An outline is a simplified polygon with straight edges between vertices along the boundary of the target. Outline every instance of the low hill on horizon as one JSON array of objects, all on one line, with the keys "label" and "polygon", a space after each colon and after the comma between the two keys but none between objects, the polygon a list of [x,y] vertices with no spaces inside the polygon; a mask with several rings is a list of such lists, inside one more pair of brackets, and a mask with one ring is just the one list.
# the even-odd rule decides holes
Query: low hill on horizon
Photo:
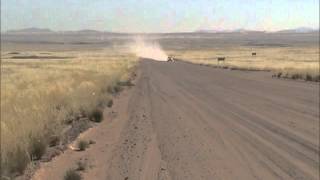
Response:
[{"label": "low hill on horizon", "polygon": [[[38,28],[33,27],[29,28],[9,30],[5,32],[1,32],[4,34],[58,34],[110,34],[176,34],[183,33],[181,32],[158,33],[126,33],[120,32],[102,31],[90,29],[73,30],[63,31],[55,31],[48,28]],[[273,32],[267,31],[252,30],[244,29],[200,29],[192,32],[182,32],[188,34],[191,33],[241,33],[245,34],[252,33],[312,33],[319,32],[319,29],[312,28],[308,27],[301,27],[292,29],[287,29],[276,31],[271,31]]]}]

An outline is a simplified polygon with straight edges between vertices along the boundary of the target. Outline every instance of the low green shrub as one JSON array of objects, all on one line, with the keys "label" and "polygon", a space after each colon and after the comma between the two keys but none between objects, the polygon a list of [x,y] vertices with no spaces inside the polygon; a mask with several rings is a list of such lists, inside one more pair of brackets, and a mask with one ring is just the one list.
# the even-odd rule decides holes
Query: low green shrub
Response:
[{"label": "low green shrub", "polygon": [[89,142],[88,142],[84,140],[82,140],[78,141],[78,145],[77,143],[78,149],[79,151],[83,151],[87,148],[89,147]]},{"label": "low green shrub", "polygon": [[95,122],[101,122],[103,119],[103,110],[99,108],[97,108],[93,110],[90,114],[89,119]]},{"label": "low green shrub", "polygon": [[78,161],[77,163],[77,167],[76,170],[79,171],[84,171],[85,170],[87,165],[86,162],[82,161]]},{"label": "low green shrub", "polygon": [[311,75],[310,74],[306,74],[306,79],[304,80],[308,81],[312,81],[313,79]]},{"label": "low green shrub", "polygon": [[71,169],[69,170],[65,173],[64,180],[81,180],[82,179],[81,175],[76,171]]},{"label": "low green shrub", "polygon": [[113,106],[113,100],[112,99],[108,101],[107,106],[108,108],[109,106],[109,108]]}]

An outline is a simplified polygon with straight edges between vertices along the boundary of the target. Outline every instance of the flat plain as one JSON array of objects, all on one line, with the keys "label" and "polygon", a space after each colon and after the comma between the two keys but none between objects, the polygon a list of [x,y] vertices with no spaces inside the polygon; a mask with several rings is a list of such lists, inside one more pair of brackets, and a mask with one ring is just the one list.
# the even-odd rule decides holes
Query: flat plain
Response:
[{"label": "flat plain", "polygon": [[[2,40],[1,92],[1,107],[1,128],[7,128],[11,124],[25,125],[30,132],[37,132],[38,124],[50,128],[54,127],[40,121],[56,123],[57,111],[39,116],[53,105],[58,105],[58,112],[69,110],[93,110],[99,101],[106,102],[114,99],[114,106],[104,109],[104,121],[81,134],[69,147],[75,146],[76,142],[82,139],[95,141],[86,151],[76,151],[72,148],[66,149],[63,154],[46,163],[41,162],[32,179],[62,179],[68,169],[76,169],[79,161],[85,161],[88,167],[79,173],[85,179],[249,179],[319,179],[319,78],[319,33],[272,34],[262,33],[243,34],[239,33],[180,33],[178,34],[144,34],[146,41],[155,42],[168,54],[182,61],[171,62],[157,61],[141,57],[137,63],[138,57],[126,50],[134,35],[123,34],[111,35],[102,34],[69,36],[53,35],[32,35],[28,36],[16,35],[8,35]],[[135,71],[136,77],[132,85],[116,97],[109,93],[105,93],[102,88],[128,80],[131,70]],[[31,142],[27,132],[16,138],[5,131],[1,129],[2,147],[19,146],[21,142]],[[13,125],[9,128],[12,132],[19,131],[18,126]],[[217,63],[217,57],[226,57],[225,62]],[[28,150],[26,143],[20,145]],[[13,102],[10,98],[18,101],[10,107]],[[62,112],[60,117],[66,117]]]}]

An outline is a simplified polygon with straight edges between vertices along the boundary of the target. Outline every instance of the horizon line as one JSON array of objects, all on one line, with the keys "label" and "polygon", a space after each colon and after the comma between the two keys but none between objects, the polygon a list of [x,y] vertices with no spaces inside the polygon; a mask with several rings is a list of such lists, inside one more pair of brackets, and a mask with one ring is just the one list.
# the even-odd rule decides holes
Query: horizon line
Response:
[{"label": "horizon line", "polygon": [[205,32],[212,33],[225,33],[229,32],[230,33],[234,33],[244,31],[266,32],[277,32],[289,30],[308,29],[314,31],[319,31],[320,27],[302,26],[297,26],[299,27],[291,28],[287,28],[276,30],[271,30],[253,29],[247,28],[249,29],[243,28],[235,28],[231,29],[215,28],[217,29],[211,28],[213,29],[207,28],[199,29],[191,31],[178,31],[158,32],[131,32],[113,31],[107,30],[87,29],[67,30],[58,30],[49,28],[35,27],[31,27],[12,29],[8,29],[4,31],[1,30],[1,33],[5,33],[16,32],[25,30],[29,30],[33,29],[38,30],[42,30],[49,31],[53,33],[73,32],[86,31],[93,31],[105,33],[109,33],[128,34],[158,34],[179,33],[191,33],[198,32],[207,33]]}]

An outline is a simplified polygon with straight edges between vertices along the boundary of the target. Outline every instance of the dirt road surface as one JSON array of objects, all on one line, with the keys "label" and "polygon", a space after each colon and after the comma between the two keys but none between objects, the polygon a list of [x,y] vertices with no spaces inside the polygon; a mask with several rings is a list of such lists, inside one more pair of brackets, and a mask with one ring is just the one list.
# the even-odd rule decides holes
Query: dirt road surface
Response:
[{"label": "dirt road surface", "polygon": [[66,170],[73,167],[80,158],[87,160],[89,164],[85,171],[81,173],[84,179],[133,180],[187,180],[238,179],[248,180],[253,179],[319,179],[319,84],[286,80],[272,79],[269,73],[225,70],[179,62],[170,63],[145,60],[140,63],[139,76],[132,88],[121,95],[113,108],[117,115],[112,118],[108,117],[103,123],[91,129],[81,136],[97,142],[84,152],[77,152],[69,150],[49,163],[43,164],[33,179],[61,179]]}]

